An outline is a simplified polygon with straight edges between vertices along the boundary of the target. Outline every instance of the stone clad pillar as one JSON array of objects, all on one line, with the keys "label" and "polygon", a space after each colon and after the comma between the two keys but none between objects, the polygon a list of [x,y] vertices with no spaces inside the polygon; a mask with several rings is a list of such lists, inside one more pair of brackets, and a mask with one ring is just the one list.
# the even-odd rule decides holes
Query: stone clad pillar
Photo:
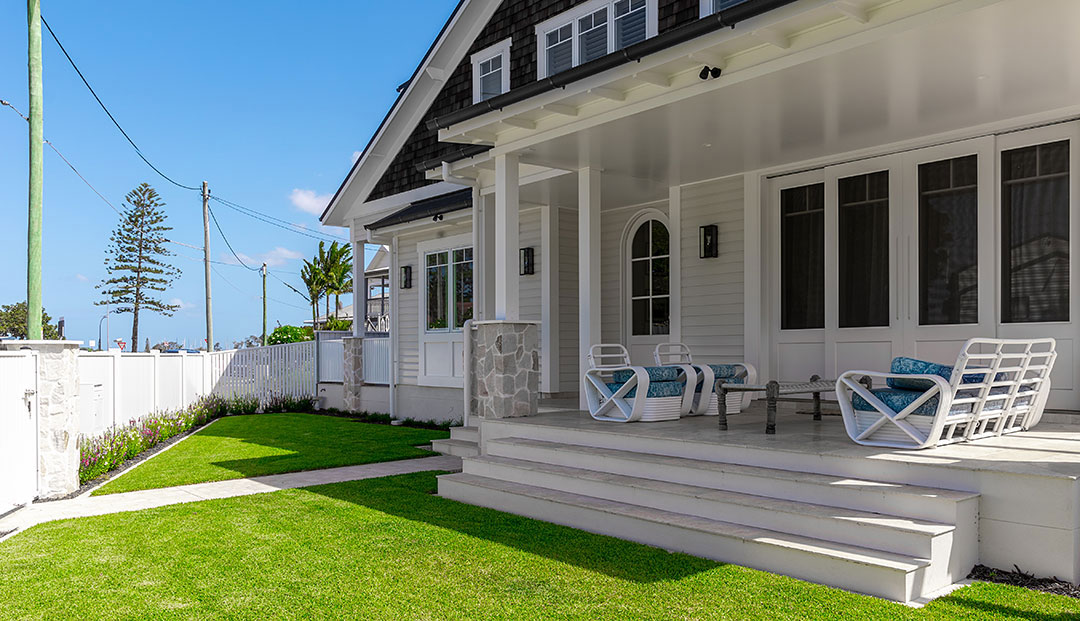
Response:
[{"label": "stone clad pillar", "polygon": [[363,350],[364,336],[343,337],[344,351],[344,365],[343,392],[344,406],[347,411],[361,411],[361,391],[364,381]]},{"label": "stone clad pillar", "polygon": [[475,396],[477,412],[482,419],[496,419],[537,415],[538,408],[540,369],[539,326],[535,321],[475,321],[474,357],[476,385]]},{"label": "stone clad pillar", "polygon": [[30,349],[37,352],[37,401],[38,497],[44,499],[61,497],[77,490],[79,486],[78,472],[80,457],[78,447],[79,425],[79,378],[77,358],[80,341],[0,341],[0,349],[7,351]]}]

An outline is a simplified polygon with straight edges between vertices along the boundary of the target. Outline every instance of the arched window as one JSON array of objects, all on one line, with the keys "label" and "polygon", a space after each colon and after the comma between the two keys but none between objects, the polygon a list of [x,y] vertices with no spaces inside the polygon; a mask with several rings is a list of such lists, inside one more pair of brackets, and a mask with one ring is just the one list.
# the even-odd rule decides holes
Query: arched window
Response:
[{"label": "arched window", "polygon": [[668,228],[660,221],[653,218],[642,223],[633,234],[630,251],[631,317],[631,336],[666,335],[670,333],[670,249]]}]

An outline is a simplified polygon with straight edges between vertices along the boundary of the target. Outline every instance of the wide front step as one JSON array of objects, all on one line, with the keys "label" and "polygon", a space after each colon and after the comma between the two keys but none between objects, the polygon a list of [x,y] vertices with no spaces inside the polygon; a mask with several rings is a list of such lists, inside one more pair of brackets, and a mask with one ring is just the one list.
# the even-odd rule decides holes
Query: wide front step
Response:
[{"label": "wide front step", "polygon": [[496,456],[465,458],[462,465],[464,473],[658,509],[674,509],[680,513],[719,521],[746,525],[819,539],[924,558],[947,556],[952,543],[953,525],[869,512],[652,479]]},{"label": "wide front step", "polygon": [[475,456],[479,454],[479,448],[477,442],[450,438],[452,439],[436,439],[431,442],[432,450],[437,453],[465,458]]},{"label": "wide front step", "polygon": [[975,532],[978,518],[978,494],[933,488],[755,466],[524,438],[509,437],[490,440],[486,443],[487,455],[513,458],[678,483],[906,517],[961,526]]},{"label": "wide front step", "polygon": [[929,560],[914,556],[883,551],[649,507],[463,472],[439,477],[439,494],[447,498],[708,558],[742,565],[904,602],[912,601],[944,586],[928,578]]},{"label": "wide front step", "polygon": [[459,440],[475,443],[479,443],[479,431],[477,426],[456,426],[450,428],[450,439]]}]

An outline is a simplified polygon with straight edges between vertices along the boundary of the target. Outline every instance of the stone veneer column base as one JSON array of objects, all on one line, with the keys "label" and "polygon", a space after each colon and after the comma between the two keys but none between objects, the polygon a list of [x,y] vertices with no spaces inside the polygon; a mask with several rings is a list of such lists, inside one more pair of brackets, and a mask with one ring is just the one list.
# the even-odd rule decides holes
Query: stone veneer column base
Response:
[{"label": "stone veneer column base", "polygon": [[1,350],[14,351],[27,348],[37,352],[38,405],[37,416],[38,438],[38,497],[44,499],[62,497],[78,489],[79,485],[78,469],[80,457],[78,447],[79,425],[79,379],[77,357],[80,341],[2,341],[0,345]]},{"label": "stone veneer column base", "polygon": [[343,337],[344,348],[344,365],[343,394],[344,406],[347,411],[361,411],[361,390],[364,382],[363,347],[364,336]]},{"label": "stone veneer column base", "polygon": [[476,329],[474,338],[475,396],[478,415],[484,419],[496,419],[537,415],[538,407],[540,371],[539,355],[539,327],[536,322],[514,321],[479,321],[472,324]]}]

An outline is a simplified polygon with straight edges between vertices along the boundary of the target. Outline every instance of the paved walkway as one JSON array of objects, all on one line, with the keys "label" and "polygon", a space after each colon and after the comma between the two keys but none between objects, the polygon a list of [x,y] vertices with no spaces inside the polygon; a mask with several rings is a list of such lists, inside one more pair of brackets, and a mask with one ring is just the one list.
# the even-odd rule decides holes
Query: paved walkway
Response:
[{"label": "paved walkway", "polygon": [[430,457],[265,476],[96,496],[84,495],[72,499],[32,504],[0,519],[0,533],[23,530],[37,524],[57,520],[139,510],[181,503],[258,494],[282,490],[434,470],[461,470],[461,458],[449,456]]}]

